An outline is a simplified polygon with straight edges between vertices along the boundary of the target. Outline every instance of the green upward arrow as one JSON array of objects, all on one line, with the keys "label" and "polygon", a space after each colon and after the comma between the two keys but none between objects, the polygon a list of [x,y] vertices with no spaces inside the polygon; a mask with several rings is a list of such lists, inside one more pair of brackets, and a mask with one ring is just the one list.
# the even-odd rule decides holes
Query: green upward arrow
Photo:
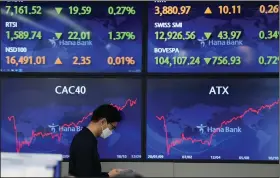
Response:
[{"label": "green upward arrow", "polygon": [[212,58],[204,58],[206,64],[208,65],[210,63],[211,59]]},{"label": "green upward arrow", "polygon": [[61,38],[62,34],[63,33],[55,33],[56,38],[59,39]]},{"label": "green upward arrow", "polygon": [[207,40],[211,37],[212,33],[210,32],[204,32],[204,34]]},{"label": "green upward arrow", "polygon": [[60,14],[63,8],[61,7],[55,7],[55,9],[58,15],[59,14]]}]

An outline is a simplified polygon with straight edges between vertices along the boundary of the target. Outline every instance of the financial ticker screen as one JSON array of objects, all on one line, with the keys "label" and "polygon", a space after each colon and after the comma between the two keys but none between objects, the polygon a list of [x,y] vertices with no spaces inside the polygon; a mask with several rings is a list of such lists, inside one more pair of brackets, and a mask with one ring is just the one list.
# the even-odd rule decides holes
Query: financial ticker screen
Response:
[{"label": "financial ticker screen", "polygon": [[214,161],[225,160],[231,161],[235,160],[252,161],[275,161],[279,160],[279,127],[279,83],[278,79],[261,78],[259,79],[155,79],[148,79],[147,102],[147,125],[146,158],[150,160],[155,159],[159,159],[210,160]]},{"label": "financial ticker screen", "polygon": [[277,72],[279,63],[279,1],[245,2],[230,2],[226,1],[222,2],[205,2],[201,1],[197,2],[174,2],[170,1],[164,2],[149,2],[148,17],[148,71],[151,72]]},{"label": "financial ticker screen", "polygon": [[[99,142],[99,153],[101,159],[141,159],[141,95],[140,86],[141,82],[137,79],[111,79],[107,78],[97,79],[49,78],[41,79],[43,78],[25,78],[18,79],[14,78],[12,79],[3,79],[1,86],[1,98],[2,102],[1,115],[1,151],[8,152],[39,153],[52,153],[63,154],[64,158],[69,158],[69,147],[74,135],[90,122],[92,111],[101,104],[108,103],[113,105],[119,110],[123,111],[125,116],[124,122],[119,124],[119,126],[110,137]],[[125,87],[128,83],[130,87]]]},{"label": "financial ticker screen", "polygon": [[142,60],[148,67],[147,72],[187,72],[208,72],[278,72],[279,58],[279,3],[275,1],[251,2],[235,2],[231,1],[210,3],[201,1],[177,2],[166,1],[134,2],[82,1],[73,2],[1,2],[1,59],[3,72],[106,72],[110,73],[117,72],[129,72],[138,73],[142,71]]},{"label": "financial ticker screen", "polygon": [[141,72],[142,48],[142,4],[137,2],[105,2],[107,1],[89,2],[58,2],[38,2],[1,2],[1,60],[3,72]]}]

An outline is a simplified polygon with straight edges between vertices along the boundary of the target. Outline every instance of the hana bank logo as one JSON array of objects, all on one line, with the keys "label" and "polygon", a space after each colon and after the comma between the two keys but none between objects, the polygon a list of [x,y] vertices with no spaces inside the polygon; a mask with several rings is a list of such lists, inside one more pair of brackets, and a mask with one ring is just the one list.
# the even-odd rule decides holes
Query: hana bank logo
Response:
[{"label": "hana bank logo", "polygon": [[53,122],[52,125],[48,125],[48,126],[50,129],[52,133],[63,132],[78,132],[83,129],[82,128],[81,126],[71,127],[64,127],[63,125],[63,127],[59,125],[55,125]]},{"label": "hana bank logo", "polygon": [[205,42],[209,39],[207,39],[203,37],[199,39],[196,40],[200,42],[201,48],[204,48],[206,44]]},{"label": "hana bank logo", "polygon": [[240,133],[242,132],[242,128],[238,126],[239,127],[227,127],[227,126],[222,128],[218,128],[206,126],[202,124],[201,124],[198,126],[195,127],[198,128],[200,133],[203,134],[206,132],[209,133],[217,132],[232,133]]},{"label": "hana bank logo", "polygon": [[52,39],[48,39],[49,43],[52,45],[52,49],[53,48],[57,47],[57,40],[59,39],[55,39],[54,36]]}]

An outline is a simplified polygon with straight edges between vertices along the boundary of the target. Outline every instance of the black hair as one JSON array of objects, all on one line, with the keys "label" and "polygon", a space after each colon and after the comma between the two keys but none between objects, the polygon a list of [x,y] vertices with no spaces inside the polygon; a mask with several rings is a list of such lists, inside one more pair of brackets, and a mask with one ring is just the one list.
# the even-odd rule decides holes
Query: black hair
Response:
[{"label": "black hair", "polygon": [[105,118],[106,119],[108,123],[119,122],[123,119],[122,112],[112,105],[108,104],[104,104],[96,108],[93,112],[92,116],[91,121],[96,122],[103,118]]}]

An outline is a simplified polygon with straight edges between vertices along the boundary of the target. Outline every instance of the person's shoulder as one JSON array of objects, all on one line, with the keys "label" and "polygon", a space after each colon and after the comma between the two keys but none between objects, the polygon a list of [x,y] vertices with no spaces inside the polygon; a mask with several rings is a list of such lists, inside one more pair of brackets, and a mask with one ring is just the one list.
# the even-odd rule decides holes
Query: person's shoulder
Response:
[{"label": "person's shoulder", "polygon": [[80,144],[86,142],[88,144],[90,144],[92,141],[94,137],[92,133],[86,128],[84,128],[76,134],[73,139],[73,141],[78,142]]},{"label": "person's shoulder", "polygon": [[82,130],[81,130],[75,134],[73,138],[72,143],[75,142],[80,142],[78,141],[83,140],[83,136],[84,138],[86,134],[85,133],[83,128]]}]

